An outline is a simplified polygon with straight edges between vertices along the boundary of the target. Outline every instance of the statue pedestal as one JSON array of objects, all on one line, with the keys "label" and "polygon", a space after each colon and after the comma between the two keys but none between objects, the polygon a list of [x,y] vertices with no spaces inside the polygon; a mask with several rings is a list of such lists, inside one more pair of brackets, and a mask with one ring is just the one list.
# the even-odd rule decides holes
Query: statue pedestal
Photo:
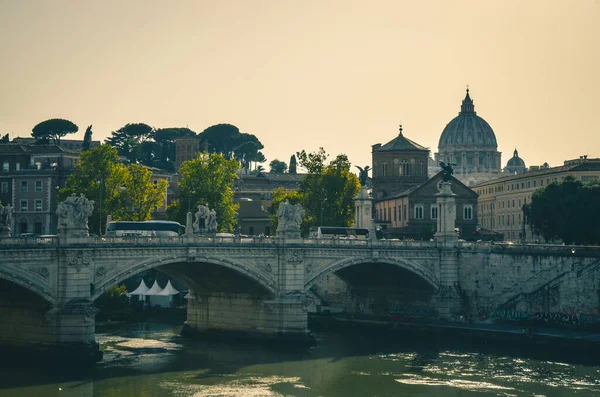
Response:
[{"label": "statue pedestal", "polygon": [[461,307],[461,298],[459,293],[460,289],[458,279],[458,255],[454,247],[458,244],[458,235],[455,230],[456,212],[456,194],[452,193],[450,182],[442,182],[440,185],[440,191],[437,195],[436,201],[438,209],[437,231],[434,238],[440,248],[440,287],[434,298],[439,311],[440,318],[456,322],[460,315]]},{"label": "statue pedestal", "polygon": [[375,239],[375,225],[373,221],[372,213],[373,205],[373,198],[369,195],[368,190],[365,186],[361,186],[360,190],[358,194],[354,199],[355,203],[355,224],[357,228],[364,228],[369,230],[370,236],[371,239]]},{"label": "statue pedestal", "polygon": [[294,230],[287,229],[283,230],[281,230],[277,229],[276,234],[277,237],[286,240],[301,240],[301,234],[300,229]]},{"label": "statue pedestal", "polygon": [[442,182],[440,186],[440,192],[436,194],[437,198],[436,202],[438,207],[437,230],[434,236],[435,240],[442,243],[445,246],[455,246],[458,240],[458,235],[455,230],[456,226],[456,194],[452,193],[451,189],[450,182]]},{"label": "statue pedestal", "polygon": [[10,227],[6,226],[0,226],[0,238],[10,238],[11,236],[11,231]]}]

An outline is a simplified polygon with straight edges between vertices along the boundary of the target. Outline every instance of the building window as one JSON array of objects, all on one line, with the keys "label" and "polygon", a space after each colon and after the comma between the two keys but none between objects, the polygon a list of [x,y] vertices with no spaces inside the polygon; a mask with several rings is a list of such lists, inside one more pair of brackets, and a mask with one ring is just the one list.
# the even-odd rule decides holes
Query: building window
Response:
[{"label": "building window", "polygon": [[407,206],[405,205],[403,205],[403,219],[406,220],[407,218]]},{"label": "building window", "polygon": [[388,218],[387,218],[391,223],[391,208],[388,208]]},{"label": "building window", "polygon": [[470,205],[464,205],[463,210],[463,218],[466,220],[472,220],[473,218],[473,206],[469,204]]},{"label": "building window", "polygon": [[38,180],[36,181],[35,182],[35,191],[38,192],[42,192],[42,181]]},{"label": "building window", "polygon": [[10,170],[9,162],[8,160],[4,160],[3,163],[3,171],[5,172],[9,172]]},{"label": "building window", "polygon": [[423,206],[421,205],[415,205],[414,216],[415,219],[423,219]]},{"label": "building window", "polygon": [[2,182],[1,185],[1,193],[8,193],[8,182]]},{"label": "building window", "polygon": [[392,220],[397,221],[397,207],[394,207],[394,219]]},{"label": "building window", "polygon": [[387,163],[383,162],[385,163],[382,163],[382,177],[386,177],[387,175]]},{"label": "building window", "polygon": [[35,211],[38,212],[42,211],[42,200],[40,199],[36,199],[35,202]]},{"label": "building window", "polygon": [[409,176],[410,174],[410,167],[409,163],[405,160],[403,160],[399,168],[399,175],[402,176]]},{"label": "building window", "polygon": [[438,210],[437,205],[431,205],[431,219],[437,219],[438,217]]},{"label": "building window", "polygon": [[23,192],[27,192],[28,190],[28,182],[26,181],[21,181],[21,187],[20,191]]},{"label": "building window", "polygon": [[22,200],[20,200],[20,210],[21,212],[25,212],[28,211],[28,200],[24,199]]}]

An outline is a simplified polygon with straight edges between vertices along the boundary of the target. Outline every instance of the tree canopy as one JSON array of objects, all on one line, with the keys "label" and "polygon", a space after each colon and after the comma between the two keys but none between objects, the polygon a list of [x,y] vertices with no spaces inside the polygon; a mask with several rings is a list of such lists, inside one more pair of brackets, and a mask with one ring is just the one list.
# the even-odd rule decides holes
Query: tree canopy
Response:
[{"label": "tree canopy", "polygon": [[51,139],[53,144],[59,145],[61,137],[78,131],[78,126],[68,120],[62,119],[49,119],[37,124],[32,130],[32,136],[38,144],[49,144]]},{"label": "tree canopy", "polygon": [[270,172],[275,173],[281,174],[286,172],[287,168],[287,164],[283,161],[277,160],[279,159],[273,159],[269,164],[270,168]]},{"label": "tree canopy", "polygon": [[207,128],[198,135],[202,142],[207,144],[209,152],[222,154],[227,159],[236,158],[242,167],[250,170],[252,164],[266,162],[264,155],[261,151],[264,147],[258,138],[252,134],[240,132],[239,128],[230,124],[217,124]]},{"label": "tree canopy", "polygon": [[205,205],[216,211],[219,231],[230,232],[235,231],[238,205],[233,203],[233,193],[232,186],[237,177],[238,162],[233,159],[226,159],[224,155],[217,153],[200,153],[197,158],[182,163],[179,172],[181,176],[178,198],[168,209],[168,218],[185,224],[186,214],[189,211],[195,214],[197,205]]},{"label": "tree canopy", "polygon": [[296,154],[299,164],[309,172],[306,176],[297,191],[290,191],[279,189],[274,192],[271,210],[271,229],[276,230],[277,224],[276,213],[279,203],[287,199],[291,204],[299,203],[303,206],[305,213],[301,228],[302,232],[306,234],[311,226],[322,225],[348,227],[354,223],[355,210],[354,197],[358,194],[360,187],[358,179],[350,170],[350,163],[346,155],[342,154],[338,155],[333,161],[326,163],[328,155],[321,147],[317,152],[309,153],[302,151]]},{"label": "tree canopy", "polygon": [[78,194],[82,193],[89,199],[95,201],[94,211],[89,220],[90,232],[104,233],[105,227],[105,219],[108,214],[112,215],[114,220],[134,220],[138,221],[151,219],[152,210],[157,206],[162,206],[166,198],[167,181],[163,180],[158,181],[156,185],[150,182],[151,172],[147,169],[139,165],[131,165],[127,167],[119,162],[119,156],[116,149],[108,145],[100,145],[88,151],[82,152],[74,173],[67,179],[66,187],[59,191],[59,200],[63,200],[72,193]]},{"label": "tree canopy", "polygon": [[83,141],[82,148],[83,151],[90,150],[92,141],[92,125],[89,125],[86,130]]},{"label": "tree canopy", "polygon": [[289,173],[292,174],[296,174],[297,172],[297,163],[296,156],[294,155],[292,155],[290,159],[289,168]]},{"label": "tree canopy", "polygon": [[153,137],[154,128],[144,123],[129,123],[112,133],[110,137],[106,139],[106,143],[116,148],[119,155],[126,157],[130,163],[137,163],[142,156],[148,152],[142,150],[142,143],[151,141]]},{"label": "tree canopy", "polygon": [[326,165],[327,153],[321,147],[317,152],[307,153],[303,150],[297,154],[299,164],[309,172],[304,179],[298,191],[304,196],[303,204],[308,219],[306,230],[311,226],[322,225],[348,227],[354,223],[355,211],[354,198],[360,190],[360,184],[357,176],[350,172],[351,164],[345,154],[340,154]]},{"label": "tree canopy", "polygon": [[8,133],[4,135],[0,138],[0,143],[9,143],[10,141],[9,135]]},{"label": "tree canopy", "polygon": [[524,205],[524,213],[527,220],[534,233],[539,235],[548,241],[562,240],[565,244],[588,244],[595,245],[600,244],[600,230],[596,226],[600,219],[600,208],[597,204],[600,200],[600,183],[597,179],[585,184],[571,176],[566,176],[561,183],[553,183],[534,192],[531,202]]}]

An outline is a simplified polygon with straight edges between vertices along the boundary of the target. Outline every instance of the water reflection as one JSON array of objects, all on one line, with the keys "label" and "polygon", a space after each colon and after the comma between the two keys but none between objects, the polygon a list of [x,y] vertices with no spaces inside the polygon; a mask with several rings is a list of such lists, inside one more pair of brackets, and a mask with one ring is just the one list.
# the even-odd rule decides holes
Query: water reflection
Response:
[{"label": "water reflection", "polygon": [[382,335],[358,333],[353,335],[319,334],[317,347],[307,349],[286,349],[265,345],[238,344],[189,340],[179,337],[177,327],[140,325],[109,329],[97,335],[105,351],[104,360],[94,368],[78,372],[73,369],[49,372],[45,369],[33,370],[15,367],[0,372],[0,396],[12,397],[37,396],[82,396],[86,397],[131,396],[165,396],[188,397],[221,396],[427,396],[593,396],[600,395],[600,366],[567,363],[560,360],[536,360],[525,354],[507,354],[507,348],[495,350],[489,346],[481,351],[468,347],[449,347],[430,340],[410,340],[392,335]]}]

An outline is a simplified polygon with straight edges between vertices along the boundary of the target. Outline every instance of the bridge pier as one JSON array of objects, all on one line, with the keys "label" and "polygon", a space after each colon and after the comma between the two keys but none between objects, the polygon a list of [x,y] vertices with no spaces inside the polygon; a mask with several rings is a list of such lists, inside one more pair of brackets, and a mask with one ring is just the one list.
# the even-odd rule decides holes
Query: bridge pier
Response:
[{"label": "bridge pier", "polygon": [[438,209],[437,231],[435,235],[435,240],[439,247],[439,262],[440,288],[434,297],[434,301],[438,310],[440,318],[451,321],[455,321],[459,318],[461,310],[461,298],[459,292],[458,254],[456,248],[458,244],[458,236],[455,230],[456,212],[456,194],[452,193],[450,182],[446,181],[441,183],[436,202]]},{"label": "bridge pier", "polygon": [[187,319],[183,333],[189,335],[207,333],[213,333],[236,335],[259,339],[274,339],[296,341],[308,341],[307,315],[305,302],[299,294],[291,295],[274,299],[239,293],[222,293],[200,294],[190,292],[187,297],[188,303]]},{"label": "bridge pier", "polygon": [[27,360],[46,360],[61,364],[80,363],[84,362],[93,363],[99,361],[102,357],[98,344],[95,340],[95,322],[94,317],[96,310],[93,306],[80,302],[74,302],[60,307],[56,306],[48,310],[40,308],[26,308],[20,307],[4,308],[0,310],[0,351],[4,352],[3,356],[14,356],[21,357]]}]

